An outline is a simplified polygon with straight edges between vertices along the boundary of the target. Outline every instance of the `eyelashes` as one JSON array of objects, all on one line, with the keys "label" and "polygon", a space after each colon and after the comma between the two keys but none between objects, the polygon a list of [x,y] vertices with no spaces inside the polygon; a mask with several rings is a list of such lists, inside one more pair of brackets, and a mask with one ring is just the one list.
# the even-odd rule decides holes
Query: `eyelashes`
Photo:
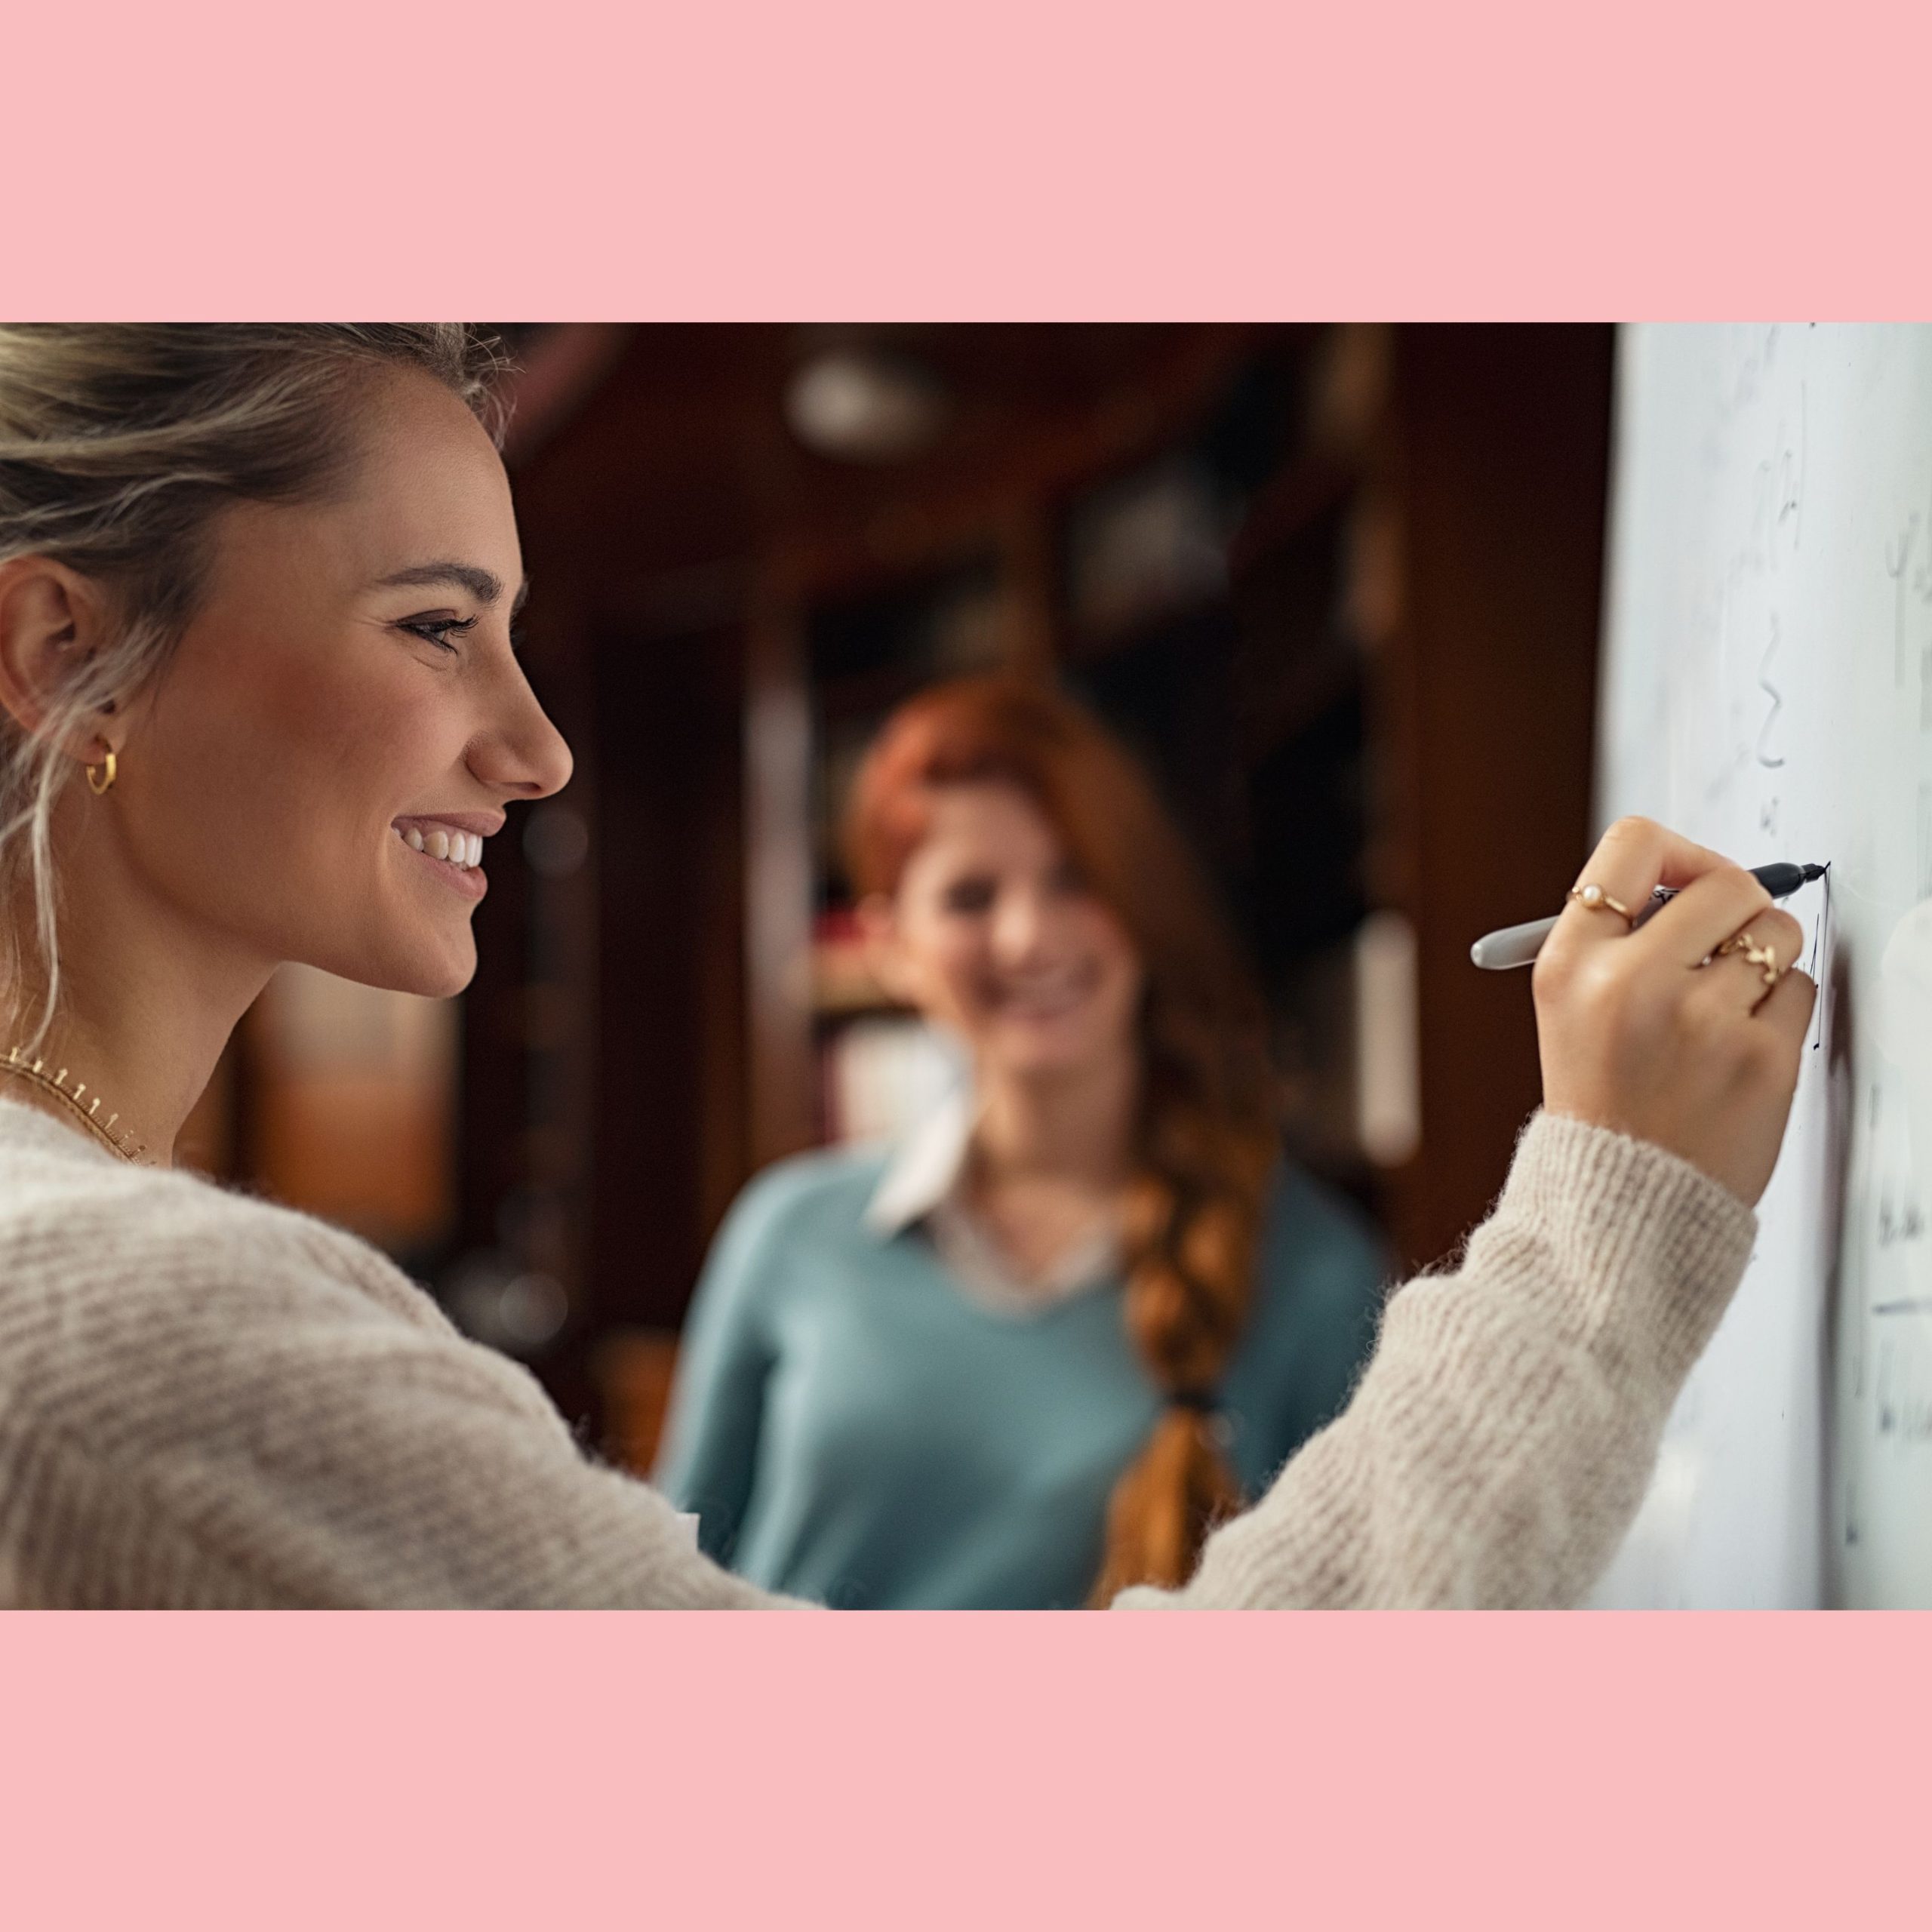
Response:
[{"label": "eyelashes", "polygon": [[982,914],[991,909],[995,894],[995,888],[990,882],[978,879],[968,879],[954,882],[943,895],[942,903],[947,912],[971,916]]},{"label": "eyelashes", "polygon": [[[942,894],[941,903],[947,912],[966,916],[981,915],[991,909],[1001,889],[998,881],[971,876],[953,881]],[[1085,898],[1091,891],[1084,874],[1069,860],[1056,867],[1047,882],[1051,892],[1063,897]]]},{"label": "eyelashes", "polygon": [[[461,637],[473,629],[479,620],[473,616],[467,619],[445,618],[421,618],[402,620],[398,627],[454,655],[457,647],[451,639]],[[509,644],[513,654],[521,650],[525,635],[520,623],[512,624],[509,632]]]},{"label": "eyelashes", "polygon": [[422,618],[403,620],[399,627],[454,655],[457,646],[450,641],[452,636],[462,636],[474,628],[478,619],[472,617],[464,620],[454,618]]}]

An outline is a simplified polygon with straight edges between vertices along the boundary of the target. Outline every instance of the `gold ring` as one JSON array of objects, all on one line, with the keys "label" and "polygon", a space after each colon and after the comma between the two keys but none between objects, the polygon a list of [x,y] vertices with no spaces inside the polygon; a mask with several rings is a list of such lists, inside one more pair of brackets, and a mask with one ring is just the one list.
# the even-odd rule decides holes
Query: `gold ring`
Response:
[{"label": "gold ring", "polygon": [[1566,896],[1590,909],[1607,909],[1624,918],[1627,923],[1634,927],[1635,916],[1627,907],[1611,896],[1599,885],[1592,883],[1573,888]]},{"label": "gold ring", "polygon": [[1716,949],[1718,957],[1741,952],[1746,964],[1763,968],[1763,983],[1767,988],[1774,985],[1788,968],[1779,967],[1774,948],[1758,946],[1748,929],[1733,936]]}]

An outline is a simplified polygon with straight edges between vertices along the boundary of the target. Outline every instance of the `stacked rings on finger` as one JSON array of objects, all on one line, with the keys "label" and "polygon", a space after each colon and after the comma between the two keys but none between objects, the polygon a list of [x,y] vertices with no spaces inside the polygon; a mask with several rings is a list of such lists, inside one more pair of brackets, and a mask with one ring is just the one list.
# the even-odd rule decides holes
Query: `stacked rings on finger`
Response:
[{"label": "stacked rings on finger", "polygon": [[1607,909],[1623,918],[1627,924],[1634,927],[1635,917],[1629,909],[1595,883],[1587,883],[1572,888],[1566,896],[1589,909]]},{"label": "stacked rings on finger", "polygon": [[1774,986],[1789,967],[1780,967],[1774,948],[1758,945],[1749,930],[1739,932],[1717,948],[1716,957],[1741,953],[1746,964],[1763,968],[1763,983],[1767,987]]}]

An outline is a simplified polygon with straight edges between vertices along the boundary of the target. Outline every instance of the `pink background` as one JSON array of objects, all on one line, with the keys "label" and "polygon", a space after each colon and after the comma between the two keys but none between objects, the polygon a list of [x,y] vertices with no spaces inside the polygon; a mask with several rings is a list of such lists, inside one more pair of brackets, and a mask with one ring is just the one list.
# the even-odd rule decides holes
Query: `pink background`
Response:
[{"label": "pink background", "polygon": [[1537,1929],[1888,1926],[1925,1921],[1924,1750],[1932,1700],[1922,1621],[1869,1616],[15,1616],[0,1634],[8,1690],[0,1770],[1,1916],[11,1925],[340,1932],[350,1927],[794,1926],[974,1932],[1011,1927],[1447,1926]]},{"label": "pink background", "polygon": [[1609,9],[1519,0],[1289,6],[1277,0],[695,1],[676,7],[377,4],[106,6],[38,0],[9,12],[0,306],[24,315],[345,315],[352,309],[494,318],[797,318],[1878,316],[1925,310],[1924,103],[1932,17],[1924,8],[1633,0]]},{"label": "pink background", "polygon": [[[0,306],[11,317],[413,315],[486,318],[1881,316],[1930,310],[1926,10],[1632,4],[1598,14],[1537,0],[1415,7],[983,0],[969,10],[891,0],[605,9],[407,6],[115,8],[41,3],[8,21]],[[0,1920],[38,1927],[694,1926],[1844,1925],[1922,1921],[1927,1626],[1918,1618],[556,1617],[44,1617],[0,1621]]]}]

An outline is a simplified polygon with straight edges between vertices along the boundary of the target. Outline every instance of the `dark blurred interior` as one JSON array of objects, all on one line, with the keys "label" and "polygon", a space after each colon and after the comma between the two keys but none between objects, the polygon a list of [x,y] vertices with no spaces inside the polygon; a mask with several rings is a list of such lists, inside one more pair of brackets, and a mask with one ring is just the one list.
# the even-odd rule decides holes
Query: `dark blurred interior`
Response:
[{"label": "dark blurred interior", "polygon": [[1555,906],[1586,854],[1611,395],[1611,331],[1600,327],[1141,325],[545,325],[506,328],[518,360],[508,445],[532,587],[525,651],[533,683],[577,755],[574,780],[491,843],[475,984],[445,1007],[287,969],[248,1018],[191,1127],[194,1155],[214,1172],[349,1224],[397,1253],[472,1334],[525,1359],[611,1456],[646,1463],[683,1314],[712,1230],[739,1186],[774,1156],[888,1124],[917,1084],[906,1027],[868,981],[853,940],[833,831],[845,778],[884,713],[928,679],[995,665],[1066,681],[1143,752],[1218,881],[1258,962],[1273,1008],[1284,1131],[1299,1155],[1370,1208],[1407,1266],[1438,1259],[1485,1211],[1539,1090],[1527,974],[1479,974],[1467,961],[1475,935]]}]

